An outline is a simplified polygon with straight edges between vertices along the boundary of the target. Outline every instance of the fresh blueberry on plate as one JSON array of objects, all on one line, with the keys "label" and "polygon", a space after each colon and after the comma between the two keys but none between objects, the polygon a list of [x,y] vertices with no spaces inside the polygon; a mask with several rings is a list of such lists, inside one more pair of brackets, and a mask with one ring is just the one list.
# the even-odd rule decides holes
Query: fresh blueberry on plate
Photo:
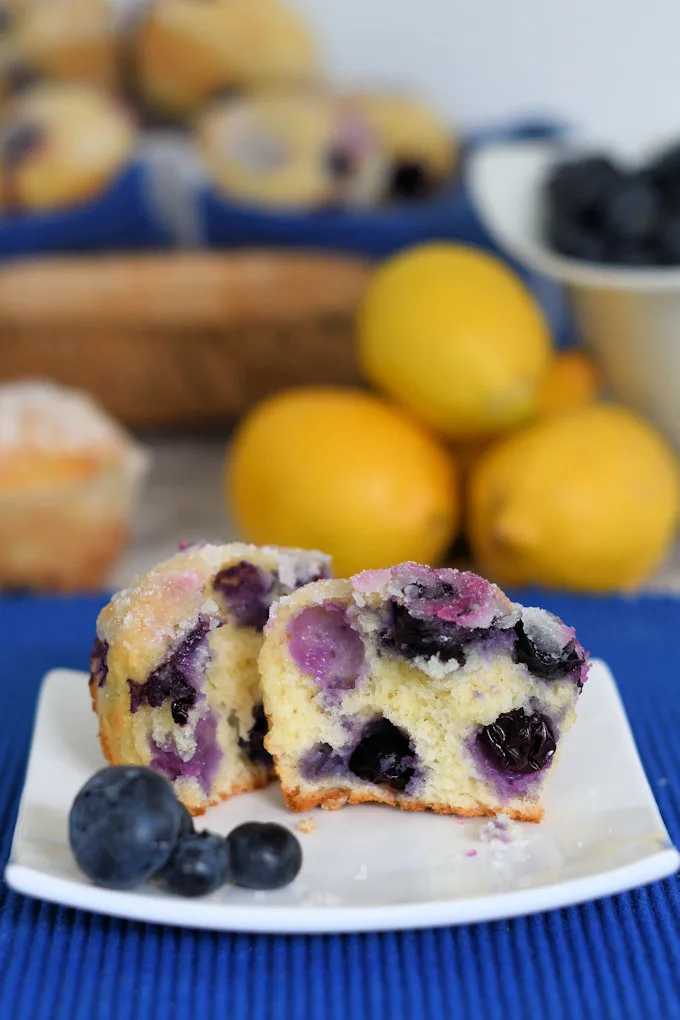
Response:
[{"label": "fresh blueberry on plate", "polygon": [[231,855],[232,881],[237,885],[247,888],[261,890],[272,890],[288,885],[295,879],[302,865],[302,852],[298,839],[286,828],[274,823],[249,822],[239,826],[231,832],[227,839]]},{"label": "fresh blueberry on plate", "polygon": [[231,879],[230,852],[229,845],[224,838],[216,834],[205,831],[198,833],[192,831],[181,836],[172,855],[160,874],[161,883],[169,892],[188,897],[204,896],[217,890]]},{"label": "fresh blueberry on plate", "polygon": [[131,889],[139,885],[163,868],[175,848],[179,835],[192,824],[187,812],[176,799],[170,783],[160,775],[148,769],[134,766],[116,766],[106,768],[95,774],[80,790],[72,806],[69,819],[69,838],[71,847],[79,867],[95,884],[114,889]]}]

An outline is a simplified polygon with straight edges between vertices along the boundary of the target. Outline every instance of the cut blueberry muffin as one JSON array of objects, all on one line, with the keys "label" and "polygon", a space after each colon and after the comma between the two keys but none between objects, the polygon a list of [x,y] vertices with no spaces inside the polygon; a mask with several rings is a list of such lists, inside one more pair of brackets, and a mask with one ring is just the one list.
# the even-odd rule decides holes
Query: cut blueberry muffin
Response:
[{"label": "cut blueberry muffin", "polygon": [[265,745],[273,756],[288,806],[297,811],[375,800],[408,809],[471,816],[503,813],[518,820],[539,821],[543,813],[542,794],[561,740],[574,721],[576,701],[588,672],[587,656],[572,630],[545,610],[512,604],[496,586],[472,573],[406,563],[386,570],[366,571],[349,580],[321,580],[279,601],[271,612],[260,657],[260,676],[269,729]]},{"label": "cut blueberry muffin", "polygon": [[257,662],[264,627],[273,600],[310,581],[329,576],[329,559],[321,553],[240,544],[200,543],[185,549],[138,579],[133,586],[115,595],[99,616],[91,666],[90,690],[99,722],[99,736],[104,755],[110,763],[149,766],[172,780],[179,798],[194,815],[228,796],[266,785],[271,775],[271,759],[262,745],[267,726],[261,703]]}]

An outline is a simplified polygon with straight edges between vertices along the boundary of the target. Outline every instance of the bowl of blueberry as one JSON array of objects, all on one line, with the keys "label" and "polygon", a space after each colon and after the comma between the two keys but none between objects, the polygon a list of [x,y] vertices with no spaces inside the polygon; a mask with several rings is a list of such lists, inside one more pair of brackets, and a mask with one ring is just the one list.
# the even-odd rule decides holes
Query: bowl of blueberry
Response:
[{"label": "bowl of blueberry", "polygon": [[568,287],[580,337],[598,359],[612,394],[652,419],[680,447],[680,188],[680,142],[655,147],[635,161],[609,150],[581,148],[554,140],[509,143],[487,147],[473,157],[468,168],[468,183],[478,214],[498,245],[528,268]]}]

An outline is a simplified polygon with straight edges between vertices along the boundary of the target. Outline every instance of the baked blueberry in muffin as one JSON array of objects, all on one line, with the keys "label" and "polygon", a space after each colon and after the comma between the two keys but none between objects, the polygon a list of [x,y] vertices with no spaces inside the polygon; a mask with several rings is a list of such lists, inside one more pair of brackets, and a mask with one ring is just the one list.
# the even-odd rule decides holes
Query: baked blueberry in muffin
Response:
[{"label": "baked blueberry in muffin", "polygon": [[262,709],[257,662],[271,602],[310,581],[329,576],[329,559],[320,553],[240,544],[200,543],[183,550],[138,579],[132,587],[115,595],[99,616],[91,664],[90,689],[98,721],[102,749],[109,763],[149,766],[172,780],[178,797],[194,815],[229,796],[265,785],[271,775],[271,761],[263,746],[266,724]]},{"label": "baked blueberry in muffin", "polygon": [[588,671],[587,656],[572,630],[547,611],[511,603],[497,587],[471,572],[406,563],[384,570],[366,571],[349,580],[321,580],[279,601],[271,613],[260,658],[260,676],[269,729],[264,745],[272,753],[288,805],[296,811],[376,800],[411,810],[426,809],[469,816],[503,813],[520,820],[539,821],[543,813],[542,795],[561,741],[575,719],[575,705]]}]

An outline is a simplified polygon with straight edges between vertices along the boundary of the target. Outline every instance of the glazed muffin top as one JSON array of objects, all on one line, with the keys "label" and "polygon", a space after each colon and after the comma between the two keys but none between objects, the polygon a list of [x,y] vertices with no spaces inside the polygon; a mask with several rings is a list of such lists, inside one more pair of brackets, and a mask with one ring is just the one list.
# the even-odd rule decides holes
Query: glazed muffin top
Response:
[{"label": "glazed muffin top", "polygon": [[121,426],[86,394],[45,381],[26,381],[0,385],[0,494],[23,493],[83,482],[103,471],[117,466],[133,452],[140,455],[134,443]]}]

